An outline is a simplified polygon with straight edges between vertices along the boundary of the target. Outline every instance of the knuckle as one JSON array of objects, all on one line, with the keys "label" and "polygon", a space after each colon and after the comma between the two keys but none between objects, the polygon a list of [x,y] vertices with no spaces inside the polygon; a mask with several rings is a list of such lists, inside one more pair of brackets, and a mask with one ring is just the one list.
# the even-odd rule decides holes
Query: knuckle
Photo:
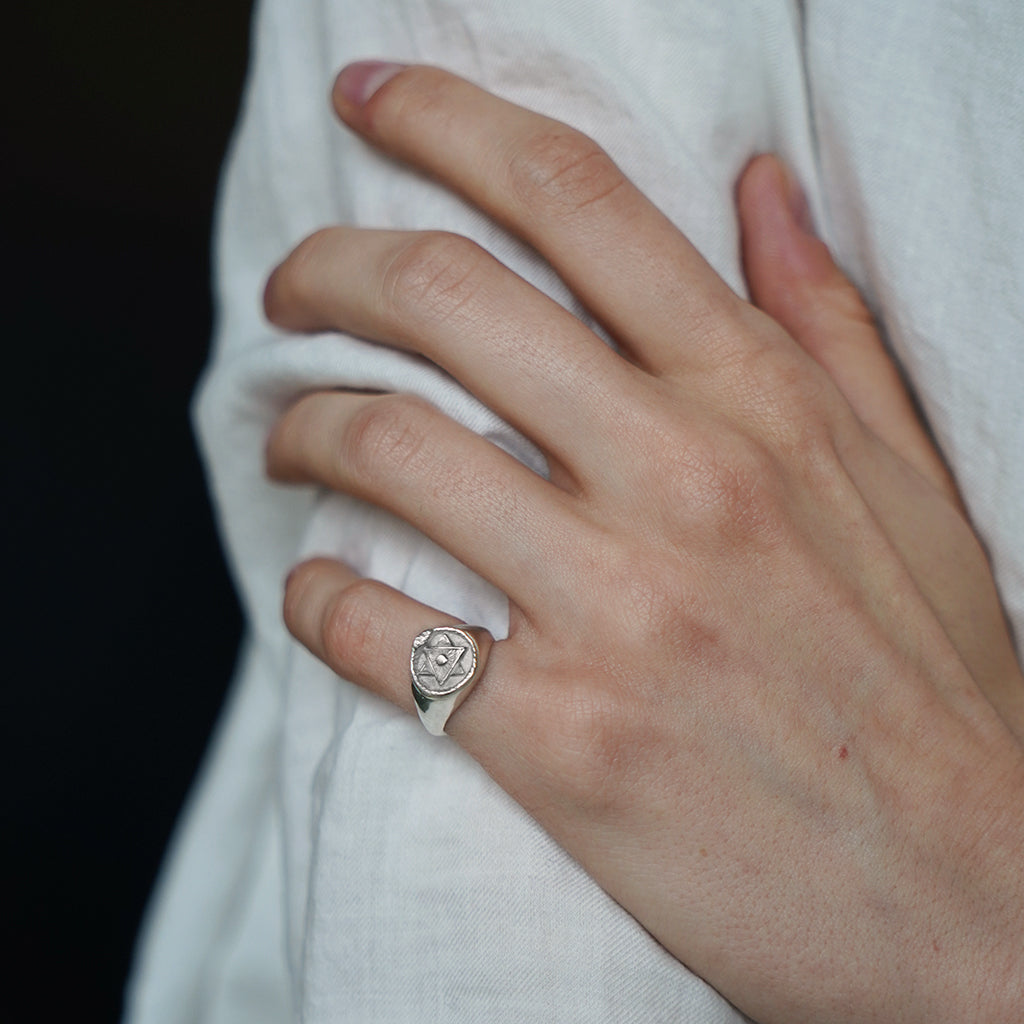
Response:
[{"label": "knuckle", "polygon": [[735,540],[765,535],[775,524],[777,511],[780,505],[778,489],[778,468],[768,449],[744,436],[736,435],[715,451],[707,463],[701,482],[703,508],[716,532]]},{"label": "knuckle", "polygon": [[325,610],[321,628],[323,647],[332,663],[337,666],[365,666],[386,649],[388,639],[386,617],[380,614],[378,596],[380,586],[371,580],[363,579],[351,584],[336,595]]},{"label": "knuckle", "polygon": [[750,405],[758,416],[762,434],[773,449],[782,457],[812,459],[829,445],[832,426],[836,419],[835,400],[837,393],[829,384],[823,371],[801,359],[766,360],[759,375],[759,386],[756,398],[752,395]]},{"label": "knuckle", "polygon": [[[814,293],[805,296],[806,300],[815,304],[817,314],[823,318],[827,316],[871,329],[880,346],[881,341],[877,333],[877,326],[874,318],[859,290],[837,267],[833,267],[833,271]],[[826,337],[839,336],[839,332],[829,332]]]},{"label": "knuckle", "polygon": [[309,588],[315,581],[318,575],[319,567],[316,560],[296,566],[289,575],[284,595],[282,612],[285,623],[294,634],[301,623],[301,612],[304,607]]},{"label": "knuckle", "polygon": [[557,125],[533,135],[515,149],[508,162],[509,187],[522,203],[547,215],[570,216],[594,204],[611,198],[628,184],[628,180],[607,153],[586,135],[562,125]]},{"label": "knuckle", "polygon": [[551,700],[548,714],[540,728],[539,741],[546,752],[545,761],[553,783],[575,807],[591,813],[605,814],[621,802],[628,787],[626,782],[643,754],[643,731],[631,701],[612,689],[588,680],[567,685]]},{"label": "knuckle", "polygon": [[389,477],[404,472],[422,451],[427,435],[425,420],[430,408],[423,400],[411,395],[387,395],[373,400],[360,408],[349,421],[340,436],[338,456],[339,463],[358,479]]},{"label": "knuckle", "polygon": [[[530,728],[537,730],[536,761],[551,791],[585,813],[614,814],[626,808],[632,783],[650,763],[649,741],[656,732],[650,714],[664,688],[664,681],[654,677],[655,670],[649,654],[664,638],[672,639],[678,626],[681,587],[669,569],[648,572],[657,560],[634,545],[597,543],[593,566],[577,565],[591,582],[594,597],[583,620],[591,625],[584,631],[569,630],[543,672],[545,716],[537,718],[532,702],[529,709]],[[608,641],[597,645],[591,641],[595,634]],[[606,594],[615,593],[615,601],[608,602]]]},{"label": "knuckle", "polygon": [[454,233],[438,231],[421,233],[405,244],[393,255],[382,276],[381,299],[383,307],[398,319],[399,324],[420,321],[424,316],[441,321],[449,320],[472,299],[480,285],[487,261],[486,253],[470,240]]},{"label": "knuckle", "polygon": [[369,124],[371,133],[390,138],[418,138],[450,110],[456,99],[453,93],[459,91],[460,83],[455,77],[439,68],[419,65],[411,67],[397,75],[371,97],[364,108],[364,114]]},{"label": "knuckle", "polygon": [[268,280],[264,290],[263,302],[265,315],[270,322],[283,327],[288,327],[301,320],[306,312],[316,304],[318,292],[318,269],[329,254],[334,242],[334,229],[323,228],[304,238],[276,269]]},{"label": "knuckle", "polygon": [[676,606],[677,568],[662,549],[653,555],[646,546],[629,536],[623,539],[607,536],[593,544],[592,562],[579,567],[578,575],[594,582],[593,592],[597,595],[616,594],[616,601],[612,604],[603,601],[591,612],[604,620],[603,630],[609,635],[621,634],[632,644],[645,644],[649,637],[658,631],[665,617]]},{"label": "knuckle", "polygon": [[[696,535],[739,544],[758,537],[767,541],[784,519],[789,453],[756,420],[759,415],[733,393],[724,404],[740,407],[738,416],[733,409],[681,416],[673,409],[652,409],[635,433],[643,439],[636,446],[650,455],[634,461],[633,493],[644,503],[635,510],[642,517],[653,516],[658,530],[666,529],[678,538],[681,551],[686,551]],[[647,609],[655,625],[677,605],[683,591],[688,598],[686,565],[666,560],[663,552],[655,551],[639,575],[628,559],[622,569],[638,610]],[[709,399],[720,405],[724,402],[720,390]]]},{"label": "knuckle", "polygon": [[646,647],[659,644],[671,630],[683,601],[682,584],[685,578],[678,567],[662,559],[634,555],[622,563],[615,572],[614,585],[620,598],[617,610],[621,628],[629,635]]},{"label": "knuckle", "polygon": [[687,439],[687,443],[677,448],[668,471],[672,504],[684,510],[686,520],[717,539],[738,543],[766,536],[777,526],[782,504],[782,481],[777,460],[769,447],[742,433],[717,426],[713,436]]},{"label": "knuckle", "polygon": [[771,338],[738,354],[723,367],[725,396],[739,409],[742,422],[752,440],[756,438],[763,455],[771,454],[780,462],[792,463],[793,459],[814,460],[829,447],[839,413],[838,393],[823,369],[803,353],[778,344],[778,338]]},{"label": "knuckle", "polygon": [[[618,558],[609,559],[608,575],[601,581],[601,589],[612,588],[617,597],[614,607],[614,621],[604,623],[607,635],[619,634],[623,639],[619,648],[637,652],[628,661],[634,666],[643,664],[643,652],[672,650],[683,652],[686,664],[701,659],[715,643],[714,616],[708,597],[706,581],[683,559],[669,555],[660,544],[658,549],[623,550]],[[644,683],[647,693],[654,693],[659,687],[654,678],[648,677]],[[607,665],[613,671],[626,676],[630,671],[629,665]]]},{"label": "knuckle", "polygon": [[754,336],[758,341],[741,346],[727,368],[729,387],[740,407],[749,410],[761,424],[768,427],[767,435],[788,434],[791,428],[800,433],[826,422],[829,414],[829,396],[831,389],[826,386],[826,373],[811,359],[796,349],[784,334],[773,330],[765,334],[759,330]]}]

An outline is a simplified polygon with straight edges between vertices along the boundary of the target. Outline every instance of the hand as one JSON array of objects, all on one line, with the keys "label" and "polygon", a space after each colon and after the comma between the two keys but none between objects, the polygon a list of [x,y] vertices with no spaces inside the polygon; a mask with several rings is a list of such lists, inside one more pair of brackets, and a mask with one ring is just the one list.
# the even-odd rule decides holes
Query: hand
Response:
[{"label": "hand", "polygon": [[[740,300],[596,145],[564,126],[515,107],[435,69],[404,69],[364,100],[382,69],[357,65],[341,74],[334,100],[341,118],[370,142],[456,189],[540,251],[621,346],[617,355],[573,317],[466,240],[453,236],[331,228],[302,243],[269,280],[267,315],[287,329],[341,329],[418,352],[434,360],[545,450],[550,483],[411,396],[322,393],[305,397],[281,418],[268,445],[268,470],[278,479],[319,483],[366,499],[403,516],[509,595],[510,636],[494,646],[484,678],[449,723],[449,733],[673,953],[760,1021],[1010,1021],[1024,996],[1024,889],[1018,865],[1024,834],[1024,754],[1007,725],[1022,730],[1022,682],[985,558],[861,302],[787,204],[793,188],[772,158],[754,160],[738,190],[748,282],[761,311]],[[345,677],[413,711],[406,659],[415,633],[453,619],[334,563],[317,559],[292,573],[285,598],[285,618],[296,637]]]}]

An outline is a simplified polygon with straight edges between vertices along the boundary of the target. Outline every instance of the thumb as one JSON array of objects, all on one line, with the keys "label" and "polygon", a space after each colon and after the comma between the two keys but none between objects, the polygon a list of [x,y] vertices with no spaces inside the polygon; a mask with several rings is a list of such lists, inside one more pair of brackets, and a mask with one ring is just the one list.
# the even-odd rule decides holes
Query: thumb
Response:
[{"label": "thumb", "polygon": [[782,163],[772,155],[755,156],[742,174],[737,190],[744,270],[753,303],[783,326],[810,356],[825,368],[862,422],[896,453],[946,493],[956,494],[947,470],[928,435],[893,360],[886,351],[870,313],[857,290],[836,265],[826,245],[814,235],[807,203],[798,184]]}]

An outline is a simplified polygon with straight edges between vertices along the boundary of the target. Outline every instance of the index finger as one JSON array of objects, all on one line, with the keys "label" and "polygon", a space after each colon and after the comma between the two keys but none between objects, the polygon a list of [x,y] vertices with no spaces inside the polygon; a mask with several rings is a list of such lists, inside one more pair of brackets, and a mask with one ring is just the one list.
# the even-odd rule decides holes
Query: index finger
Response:
[{"label": "index finger", "polygon": [[590,311],[642,366],[656,373],[710,358],[709,345],[720,335],[723,318],[743,304],[676,227],[630,182],[606,152],[587,136],[562,123],[505,101],[450,73],[431,67],[367,63],[349,65],[338,77],[334,91],[334,105],[344,121],[380,149],[430,174],[462,195],[537,249]]}]

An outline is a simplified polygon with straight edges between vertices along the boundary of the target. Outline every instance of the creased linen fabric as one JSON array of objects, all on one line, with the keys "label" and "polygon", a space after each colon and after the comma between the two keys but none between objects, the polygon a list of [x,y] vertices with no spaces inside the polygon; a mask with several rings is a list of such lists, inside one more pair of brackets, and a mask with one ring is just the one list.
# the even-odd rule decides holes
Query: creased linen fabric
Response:
[{"label": "creased linen fabric", "polygon": [[250,626],[232,695],[154,896],[128,997],[131,1024],[261,1022],[736,1022],[745,1018],[669,956],[456,747],[334,675],[289,640],[279,618],[283,577],[300,557],[327,553],[501,637],[507,625],[504,598],[402,522],[348,499],[271,485],[262,476],[263,443],[274,418],[309,388],[343,386],[413,391],[543,472],[538,452],[435,367],[377,345],[336,335],[286,339],[261,318],[260,295],[267,272],[303,236],[331,222],[408,229],[444,228],[468,235],[586,320],[586,314],[533,252],[445,191],[380,157],[333,121],[327,99],[334,73],[352,59],[374,56],[443,65],[510,99],[563,119],[591,134],[684,231],[730,284],[742,291],[732,187],[750,156],[771,149],[788,161],[806,188],[818,228],[873,305],[963,489],[1019,638],[1024,634],[1024,219],[1024,8],[1015,2],[747,0],[376,0],[265,0],[258,11],[249,84],[225,179],[217,234],[219,317],[215,351],[195,407],[225,541]]}]

